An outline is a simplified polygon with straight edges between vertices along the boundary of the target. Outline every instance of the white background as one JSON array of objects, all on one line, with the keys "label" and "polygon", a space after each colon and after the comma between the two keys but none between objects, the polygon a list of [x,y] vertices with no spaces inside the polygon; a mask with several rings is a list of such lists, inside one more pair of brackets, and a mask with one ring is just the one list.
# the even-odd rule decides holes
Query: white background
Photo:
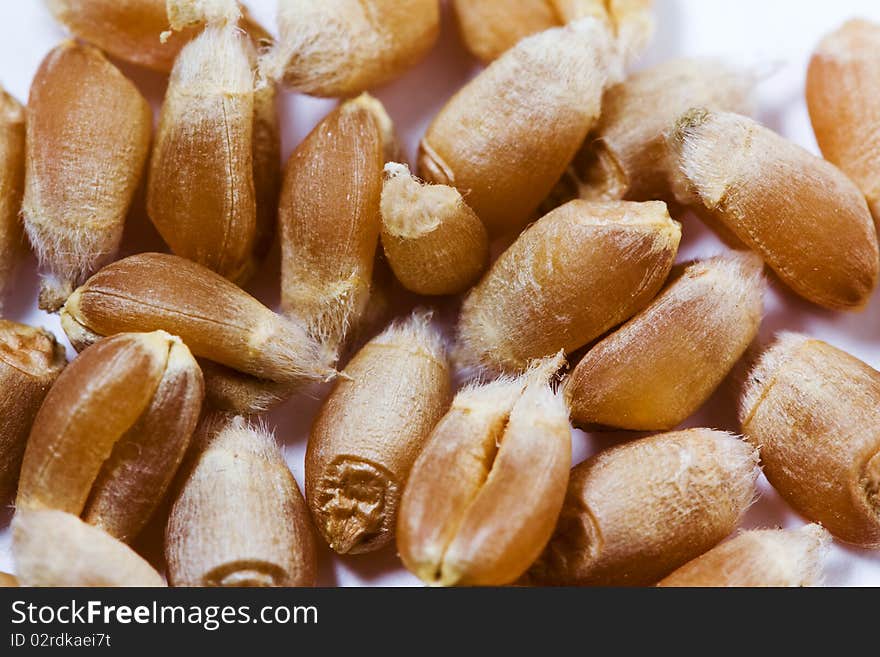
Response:
[{"label": "white background", "polygon": [[[808,0],[660,0],[656,2],[657,33],[639,68],[677,56],[715,56],[765,74],[757,92],[759,120],[812,151],[817,152],[803,97],[804,77],[809,55],[821,36],[850,17],[861,16],[880,21],[880,4],[874,0],[837,0],[833,3]],[[454,91],[480,68],[462,48],[446,10],[439,44],[423,62],[400,79],[375,91],[394,119],[410,160],[430,119]],[[773,280],[760,337],[766,342],[780,329],[797,330],[822,338],[880,368],[880,293],[875,294],[868,308],[859,314],[834,313],[811,306],[785,291]],[[53,22],[41,0],[0,1],[0,83],[24,103],[31,79],[43,56],[65,36],[63,30]],[[321,548],[319,584],[328,585],[416,585],[420,582],[404,571],[392,547],[377,554],[340,558]],[[303,483],[303,453],[311,419],[325,390],[292,400],[269,416],[298,482]],[[880,585],[880,552],[862,551],[835,545],[826,563],[826,581],[836,585]],[[336,103],[287,93],[282,100],[284,158]],[[67,344],[56,318],[35,309],[38,283],[32,259],[23,266],[12,298],[7,303],[6,318],[49,328]],[[804,521],[789,510],[762,478],[762,495],[745,518],[745,527],[799,527]],[[736,431],[735,402],[726,384],[687,426],[709,426]],[[164,248],[144,214],[140,197],[130,217],[123,246],[124,254]],[[725,248],[695,220],[684,217],[684,235],[679,261],[716,253]],[[572,432],[576,462],[602,448],[635,436],[624,433],[589,434]],[[278,248],[249,290],[273,308],[278,298]],[[158,110],[165,84],[165,77],[121,64]],[[13,569],[7,529],[12,509],[0,510],[0,571]],[[274,32],[274,0],[249,0],[255,16]],[[151,527],[140,548],[154,559],[160,549],[161,528]]]}]

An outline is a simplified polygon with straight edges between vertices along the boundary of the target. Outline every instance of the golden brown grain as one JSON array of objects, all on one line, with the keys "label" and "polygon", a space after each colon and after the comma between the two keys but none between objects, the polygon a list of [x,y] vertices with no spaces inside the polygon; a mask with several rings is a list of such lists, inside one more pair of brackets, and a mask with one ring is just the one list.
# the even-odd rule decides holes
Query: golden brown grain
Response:
[{"label": "golden brown grain", "polygon": [[0,588],[18,587],[19,583],[17,578],[10,574],[2,572],[0,572]]},{"label": "golden brown grain", "polygon": [[591,348],[574,370],[565,385],[574,421],[584,425],[598,424],[636,430],[669,430],[692,415],[708,398],[743,354],[757,334],[763,309],[763,264],[757,255],[743,252],[692,263],[674,273],[670,284],[650,305],[610,335]]},{"label": "golden brown grain", "polygon": [[693,429],[653,436],[601,452],[573,469],[564,505],[554,535],[543,554],[529,572],[535,583],[559,585],[650,585],[711,548],[731,533],[755,495],[755,482],[759,472],[757,451],[731,434],[707,429]]},{"label": "golden brown grain", "polygon": [[570,353],[641,310],[656,295],[673,265],[681,235],[680,225],[671,220],[663,202],[641,203],[618,202],[592,203],[576,200],[558,208],[531,226],[506,250],[464,301],[459,321],[456,359],[462,364],[498,370],[519,370],[530,361],[563,350]]},{"label": "golden brown grain", "polygon": [[332,549],[340,553],[360,553],[378,549],[392,540],[400,497],[411,468],[436,423],[447,409],[451,395],[450,374],[441,337],[428,316],[417,313],[405,322],[394,324],[364,346],[352,359],[321,408],[312,428],[306,452],[306,496],[318,530]]},{"label": "golden brown grain", "polygon": [[657,586],[666,587],[803,587],[820,585],[822,577],[822,562],[830,541],[830,534],[820,526],[814,524],[805,526],[797,530],[755,530],[742,533],[683,566],[659,582]]},{"label": "golden brown grain", "polygon": [[624,63],[631,63],[646,47],[654,33],[653,0],[550,0],[564,24],[588,17],[592,17],[604,22],[614,35],[617,49]]},{"label": "golden brown grain", "polygon": [[503,378],[487,384],[467,387],[456,395],[451,408],[439,422],[412,469],[401,501],[397,545],[404,564],[425,582],[434,585],[502,585],[516,581],[537,557],[550,537],[563,502],[571,460],[571,444],[568,412],[561,395],[555,394],[548,383],[565,361],[561,354],[537,363],[531,370],[517,378]]},{"label": "golden brown grain", "polygon": [[563,28],[552,29],[523,40],[462,88],[436,116],[421,143],[418,172],[426,181],[456,187],[485,224],[491,236],[515,232],[522,228],[562,174],[599,115],[602,94],[607,84],[614,81],[619,62],[609,30],[595,19],[585,19]]},{"label": "golden brown grain", "polygon": [[[266,412],[288,399],[296,390],[303,381],[282,382],[251,375],[204,358],[199,358],[198,363],[203,373],[205,385],[205,408],[247,415]],[[73,317],[73,312],[80,314],[79,310],[72,310],[76,302],[62,310],[61,323],[69,341],[79,353],[99,341],[103,336],[90,330]],[[160,323],[166,324],[171,322],[166,316]],[[333,372],[326,370],[324,376],[330,376]]]},{"label": "golden brown grain", "polygon": [[164,42],[159,38],[169,25],[165,0],[47,0],[47,4],[54,17],[77,37],[94,44],[115,57],[156,70],[167,72],[171,70],[175,57],[188,40],[194,36],[195,30],[175,34]]},{"label": "golden brown grain", "polygon": [[836,165],[858,185],[866,197],[875,221],[880,221],[880,114],[876,102],[880,89],[880,26],[865,20],[856,19],[849,21],[823,39],[812,56],[807,73],[806,99],[816,138],[824,156]]},{"label": "golden brown grain", "polygon": [[195,455],[171,512],[166,532],[165,549],[171,585],[178,586],[314,586],[316,574],[316,551],[311,521],[304,499],[271,433],[239,417],[206,416],[199,429]]},{"label": "golden brown grain", "polygon": [[[233,23],[237,22],[241,15],[241,10],[236,0],[166,0],[166,12],[169,26],[172,31],[179,31],[191,27],[202,27],[206,24],[212,24]],[[165,33],[161,37],[166,40],[169,34]]]},{"label": "golden brown grain", "polygon": [[351,329],[357,326],[368,302],[372,272],[380,227],[380,210],[386,127],[390,122],[380,102],[366,94],[341,105],[324,119],[292,154],[285,169],[279,213],[282,247],[282,306],[285,311],[303,319],[311,332],[332,352],[339,351]]},{"label": "golden brown grain", "polygon": [[[165,0],[45,0],[55,19],[62,23],[76,37],[92,43],[114,57],[162,72],[170,72],[177,56],[186,43],[199,33],[198,26],[194,25],[177,32],[167,31],[170,24]],[[264,28],[254,21],[245,8],[241,7],[243,15],[241,25],[256,42],[269,38]],[[186,3],[177,1],[171,4],[181,5]]]},{"label": "golden brown grain", "polygon": [[266,76],[305,93],[318,96],[352,96],[397,77],[417,62],[433,47],[439,32],[439,0],[323,0],[317,3],[310,0],[279,0],[277,17],[279,32],[278,43],[261,64]]},{"label": "golden brown grain", "polygon": [[48,331],[0,319],[0,500],[6,500],[14,493],[28,436],[35,416],[52,384],[66,364],[64,349]]},{"label": "golden brown grain", "polygon": [[676,194],[680,201],[698,207],[758,253],[789,287],[810,301],[833,309],[857,309],[863,306],[876,286],[878,277],[878,248],[876,231],[863,195],[853,183],[835,167],[752,120],[736,114],[694,108],[681,116],[669,136],[669,143],[680,179],[676,183]]},{"label": "golden brown grain", "polygon": [[164,101],[151,162],[147,193],[147,207],[150,218],[173,252],[205,266],[234,281],[245,281],[253,272],[258,229],[254,157],[255,150],[254,133],[255,122],[254,79],[247,37],[233,24],[217,25],[209,24],[202,33],[182,50],[175,64]]},{"label": "golden brown grain", "polygon": [[263,413],[272,409],[290,398],[297,388],[296,384],[275,381],[248,375],[231,368],[203,358],[198,360],[205,378],[205,405],[212,409],[247,415]]},{"label": "golden brown grain", "polygon": [[165,587],[165,581],[150,565],[129,547],[100,529],[85,523],[74,515],[56,510],[18,510],[12,522],[13,551],[18,577],[23,586],[50,587]]},{"label": "golden brown grain", "polygon": [[382,225],[381,238],[385,255],[398,280],[409,290],[422,295],[448,295],[463,292],[476,282],[488,265],[489,255],[488,235],[481,221],[466,203],[457,190],[449,186],[423,184],[413,177],[405,164],[389,163],[385,168],[386,175],[381,200]]},{"label": "golden brown grain", "polygon": [[753,76],[733,69],[716,60],[679,59],[669,61],[633,74],[623,82],[608,89],[604,96],[601,117],[544,205],[548,211],[571,198],[582,198],[588,200],[613,200],[622,199],[641,201],[661,199],[667,202],[675,201],[669,179],[670,164],[664,134],[682,113],[695,106],[746,113],[749,108],[748,97],[754,82]]},{"label": "golden brown grain", "polygon": [[469,51],[486,63],[491,62],[527,36],[583,18],[592,17],[602,22],[615,37],[619,49],[628,62],[644,49],[653,33],[652,0],[454,0],[453,5],[461,37]]},{"label": "golden brown grain", "polygon": [[56,311],[77,284],[116,254],[121,238],[126,214],[141,177],[148,152],[152,122],[151,108],[135,86],[96,48],[67,40],[46,56],[36,74],[31,87],[27,111],[26,165],[25,190],[22,212],[27,233],[40,262],[43,282],[40,298],[41,309]]},{"label": "golden brown grain", "polygon": [[239,288],[217,274],[199,265],[173,255],[147,253],[128,257],[105,267],[91,278],[71,296],[62,313],[62,326],[72,341],[127,332],[163,330],[180,337],[196,356],[209,359],[252,377],[295,385],[330,377],[334,372],[327,365],[329,358],[298,324],[276,314]]},{"label": "golden brown grain", "polygon": [[560,20],[551,0],[453,0],[452,4],[462,40],[469,51],[484,62],[491,62],[524,38],[531,35],[560,25]]},{"label": "golden brown grain", "polygon": [[280,119],[277,106],[277,86],[273,84],[266,84],[255,89],[254,96],[253,154],[254,186],[256,201],[256,233],[254,251],[255,260],[257,264],[268,254],[276,234],[281,183],[281,146]]},{"label": "golden brown grain", "polygon": [[24,241],[22,226],[19,217],[24,189],[25,151],[25,110],[17,100],[0,87],[0,313],[2,313],[4,298],[12,285],[16,267],[23,251]]},{"label": "golden brown grain", "polygon": [[204,392],[201,372],[188,349],[176,338],[158,330],[153,333],[121,334],[101,341],[83,352],[62,374],[49,392],[34,421],[24,456],[16,506],[20,509],[57,509],[74,514],[126,542],[136,537],[162,499],[186,451],[199,416]]},{"label": "golden brown grain", "polygon": [[748,378],[740,409],[743,433],[761,449],[761,457],[768,480],[793,507],[812,521],[821,523],[839,539],[867,547],[880,547],[880,373],[860,360],[824,342],[793,333],[783,333],[762,356]]}]

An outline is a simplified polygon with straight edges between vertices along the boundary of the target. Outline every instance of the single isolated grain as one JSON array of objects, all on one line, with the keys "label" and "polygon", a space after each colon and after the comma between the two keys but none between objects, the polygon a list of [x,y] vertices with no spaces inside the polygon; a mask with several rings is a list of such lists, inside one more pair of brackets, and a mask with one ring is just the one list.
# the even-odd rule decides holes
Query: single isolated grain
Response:
[{"label": "single isolated grain", "polygon": [[880,373],[862,361],[824,342],[793,333],[783,333],[762,356],[748,377],[740,408],[742,431],[760,449],[765,474],[772,485],[798,511],[811,520],[820,523],[839,539],[866,547],[880,547]]}]

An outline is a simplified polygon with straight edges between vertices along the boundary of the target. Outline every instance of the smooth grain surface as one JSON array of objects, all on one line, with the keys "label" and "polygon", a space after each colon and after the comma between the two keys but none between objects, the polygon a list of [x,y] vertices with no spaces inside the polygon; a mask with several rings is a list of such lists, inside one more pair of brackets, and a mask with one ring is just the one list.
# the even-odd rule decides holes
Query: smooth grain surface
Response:
[{"label": "smooth grain surface", "polygon": [[196,29],[173,33],[164,43],[159,37],[170,28],[166,10],[166,0],[47,0],[47,4],[54,17],[76,36],[95,45],[116,57],[159,71],[169,72],[179,51],[195,35]]},{"label": "smooth grain surface", "polygon": [[33,421],[49,389],[66,364],[63,348],[50,332],[14,322],[0,319],[0,499],[6,500],[14,493],[19,476],[26,443]]},{"label": "smooth grain surface", "polygon": [[525,37],[560,25],[559,15],[549,0],[453,0],[452,5],[454,9],[458,28],[465,46],[475,56],[485,62],[491,62]]},{"label": "smooth grain surface", "polygon": [[41,587],[165,587],[164,579],[148,563],[129,547],[100,529],[85,523],[74,515],[56,510],[19,510],[13,521],[13,546],[17,575],[23,585]]},{"label": "smooth grain surface", "polygon": [[100,468],[108,458],[116,441],[131,427],[148,406],[161,378],[168,356],[168,341],[158,334],[133,334],[118,336],[94,345],[73,361],[50,391],[35,420],[27,446],[16,504],[18,508],[54,508],[78,515],[82,512]]},{"label": "smooth grain surface", "polygon": [[149,405],[138,419],[116,442],[94,481],[89,499],[82,516],[84,520],[123,540],[129,541],[135,538],[163,499],[187,451],[201,413],[204,388],[202,372],[188,349],[178,340],[170,344],[166,365]]},{"label": "smooth grain surface", "polygon": [[123,332],[164,330],[181,338],[196,356],[207,358],[254,377],[289,383],[303,382],[326,377],[333,373],[325,364],[325,358],[299,325],[274,313],[238,287],[206,268],[176,256],[152,253],[129,256],[102,269],[71,296],[62,313],[62,322],[69,336],[84,331],[105,336]]},{"label": "smooth grain surface", "polygon": [[23,255],[24,248],[23,228],[19,217],[24,189],[25,153],[25,110],[19,102],[0,87],[0,313],[2,313],[5,298],[14,282],[15,271]]},{"label": "smooth grain surface", "polygon": [[[91,43],[115,57],[147,68],[166,73],[170,72],[177,56],[183,47],[198,34],[200,25],[192,24],[175,31],[169,30],[170,24],[166,0],[46,0],[47,5],[54,18],[61,23],[76,37]],[[257,41],[267,39],[268,35],[262,26],[255,22],[245,9],[241,26]],[[182,4],[171,2],[172,6]]]},{"label": "smooth grain surface", "polygon": [[203,393],[202,375],[193,357],[179,339],[160,331],[155,333],[121,334],[98,342],[73,361],[50,390],[35,419],[24,456],[16,506],[20,509],[57,509],[77,515],[124,541],[135,538],[161,501],[187,449],[200,412]]},{"label": "smooth grain surface", "polygon": [[615,37],[617,48],[629,62],[645,48],[653,32],[652,0],[453,0],[453,6],[463,42],[472,53],[486,63],[491,62],[525,37],[587,17],[601,21]]}]

